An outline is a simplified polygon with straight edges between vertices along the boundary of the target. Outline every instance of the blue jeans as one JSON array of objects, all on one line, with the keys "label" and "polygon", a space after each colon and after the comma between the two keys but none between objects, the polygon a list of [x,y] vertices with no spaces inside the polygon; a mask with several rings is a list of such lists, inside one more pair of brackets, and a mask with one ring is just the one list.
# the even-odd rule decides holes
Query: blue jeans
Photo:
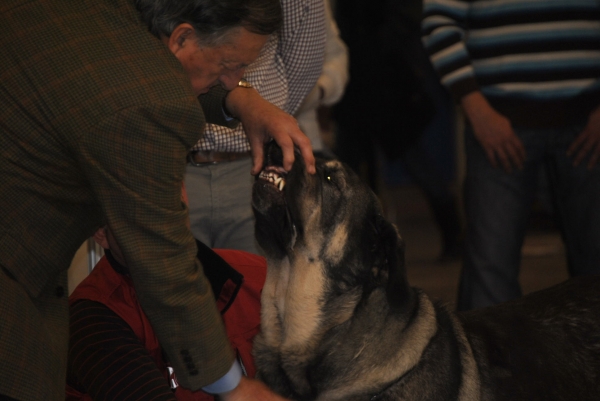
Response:
[{"label": "blue jeans", "polygon": [[514,129],[525,145],[527,157],[523,170],[515,170],[510,174],[499,168],[493,168],[488,161],[482,148],[473,135],[471,128],[467,127],[465,138],[466,143],[467,171],[465,182],[465,210],[467,225],[464,265],[461,273],[457,309],[467,310],[491,305],[519,297],[522,293],[518,278],[521,259],[521,250],[532,204],[536,194],[540,169],[545,168],[558,224],[566,247],[568,268],[571,276],[595,274],[600,274],[600,166],[596,165],[591,171],[586,168],[587,160],[575,168],[565,151],[584,127],[584,123],[573,126],[555,129]]}]

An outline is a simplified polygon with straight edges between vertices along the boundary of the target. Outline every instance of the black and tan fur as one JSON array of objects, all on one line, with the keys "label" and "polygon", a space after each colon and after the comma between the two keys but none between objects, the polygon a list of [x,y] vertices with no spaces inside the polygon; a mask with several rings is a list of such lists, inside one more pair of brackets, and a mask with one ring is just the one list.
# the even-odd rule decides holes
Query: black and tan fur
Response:
[{"label": "black and tan fur", "polygon": [[[253,195],[257,240],[266,253],[268,272],[262,298],[262,330],[255,342],[255,358],[260,377],[277,392],[294,400],[437,400],[600,400],[600,277],[589,277],[576,279],[509,303],[466,313],[456,314],[408,284],[404,267],[403,243],[394,226],[384,219],[377,197],[344,165],[337,161],[317,160],[317,174],[308,175],[299,156],[288,175],[281,168],[281,150],[274,145],[267,149],[266,167],[254,186]],[[282,178],[286,186],[280,191]]]}]

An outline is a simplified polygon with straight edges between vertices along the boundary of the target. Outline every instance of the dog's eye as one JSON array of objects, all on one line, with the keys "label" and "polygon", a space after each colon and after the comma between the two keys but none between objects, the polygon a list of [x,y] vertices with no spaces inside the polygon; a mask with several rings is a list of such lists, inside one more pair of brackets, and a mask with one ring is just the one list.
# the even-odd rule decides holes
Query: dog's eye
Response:
[{"label": "dog's eye", "polygon": [[328,171],[324,171],[323,174],[324,180],[326,184],[335,188],[338,188],[338,181],[334,173],[330,170]]}]

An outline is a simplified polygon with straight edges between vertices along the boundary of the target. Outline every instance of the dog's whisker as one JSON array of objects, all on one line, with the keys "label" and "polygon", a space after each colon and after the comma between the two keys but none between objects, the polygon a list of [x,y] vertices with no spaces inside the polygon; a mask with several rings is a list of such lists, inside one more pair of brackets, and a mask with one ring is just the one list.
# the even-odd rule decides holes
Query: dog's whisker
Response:
[{"label": "dog's whisker", "polygon": [[297,236],[297,232],[296,225],[292,223],[292,236],[290,248],[291,249],[293,250],[296,240]]}]

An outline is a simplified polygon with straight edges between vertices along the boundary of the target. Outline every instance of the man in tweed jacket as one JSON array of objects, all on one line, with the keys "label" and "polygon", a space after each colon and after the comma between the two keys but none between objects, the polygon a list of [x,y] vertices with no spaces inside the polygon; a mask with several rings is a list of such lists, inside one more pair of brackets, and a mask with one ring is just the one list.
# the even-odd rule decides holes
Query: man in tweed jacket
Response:
[{"label": "man in tweed jacket", "polygon": [[[180,200],[187,151],[198,139],[198,129],[207,122],[234,125],[235,119],[228,122],[223,109],[254,129],[249,135],[256,169],[262,160],[262,142],[271,136],[286,149],[286,166],[291,167],[294,143],[299,147],[309,166],[314,169],[311,147],[290,116],[260,98],[253,89],[235,88],[247,65],[255,59],[269,36],[281,24],[281,11],[278,0],[197,0],[193,1],[119,0],[6,0],[0,6],[0,234],[0,396],[21,400],[64,400],[68,321],[66,272],[76,250],[105,221],[111,227],[129,265],[139,298],[184,387],[194,390],[201,388],[223,394],[223,399],[278,399],[257,383],[240,378],[208,283],[196,258],[195,241],[186,225],[187,210]],[[249,2],[256,15],[247,14]]]}]

